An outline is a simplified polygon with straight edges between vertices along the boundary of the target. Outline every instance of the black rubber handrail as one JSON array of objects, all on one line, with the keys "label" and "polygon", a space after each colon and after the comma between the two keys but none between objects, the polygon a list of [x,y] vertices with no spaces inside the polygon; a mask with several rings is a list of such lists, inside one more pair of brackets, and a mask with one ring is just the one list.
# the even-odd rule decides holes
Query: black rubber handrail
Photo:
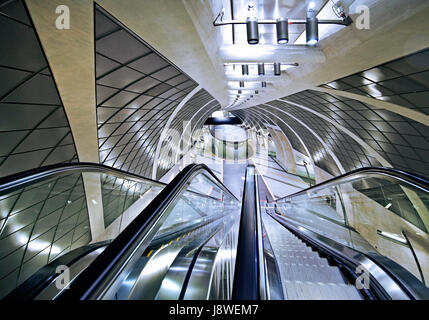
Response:
[{"label": "black rubber handrail", "polygon": [[100,296],[115,277],[132,254],[138,247],[150,229],[158,219],[177,198],[185,188],[189,185],[189,181],[200,171],[207,173],[216,181],[220,187],[234,199],[238,200],[220,181],[206,165],[202,164],[191,164],[182,170],[145,208],[107,248],[83,271],[79,277],[72,282],[69,289],[59,296],[58,300],[87,300],[100,298]]},{"label": "black rubber handrail", "polygon": [[[53,175],[64,174],[75,171],[96,172],[100,172],[106,174],[111,174],[126,179],[131,179],[140,183],[151,183],[156,186],[165,186],[168,184],[118,169],[100,164],[88,162],[80,162],[82,163],[70,164],[58,164],[50,166],[46,166],[26,171],[8,176],[0,179],[0,193],[5,192],[11,192],[17,189],[20,189],[33,183],[42,181],[51,178]],[[197,194],[209,198],[216,199],[211,196],[202,194],[197,191],[189,190],[190,193]]]},{"label": "black rubber handrail", "polygon": [[[236,257],[232,295],[232,300],[259,300],[260,298],[259,274],[260,276],[259,263],[258,240],[257,198],[258,194],[256,179],[255,166],[247,166],[243,196]],[[249,170],[253,170],[253,175]]]},{"label": "black rubber handrail", "polygon": [[413,185],[423,189],[429,193],[429,180],[420,176],[404,171],[396,169],[391,168],[379,167],[363,167],[365,168],[360,168],[341,175],[328,180],[284,197],[283,197],[271,202],[275,202],[294,197],[325,186],[334,183],[339,183],[343,180],[345,180],[351,176],[355,175],[369,173],[367,174],[374,173],[383,174],[392,177],[397,178],[406,182]]},{"label": "black rubber handrail", "polygon": [[167,184],[155,180],[137,175],[101,164],[86,162],[81,162],[79,163],[59,164],[42,167],[25,171],[4,177],[0,179],[0,192],[8,191],[17,188],[21,188],[26,185],[35,181],[50,178],[52,175],[66,173],[72,171],[82,170],[91,171],[101,171],[104,173],[111,173],[115,175],[119,175],[129,177],[144,182],[144,181],[149,182],[163,186]]}]

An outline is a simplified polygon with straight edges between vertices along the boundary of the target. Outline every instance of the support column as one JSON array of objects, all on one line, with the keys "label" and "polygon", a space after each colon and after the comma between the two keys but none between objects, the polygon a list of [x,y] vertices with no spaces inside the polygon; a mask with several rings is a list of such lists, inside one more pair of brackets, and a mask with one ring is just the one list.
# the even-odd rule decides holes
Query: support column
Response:
[{"label": "support column", "polygon": [[[99,162],[99,155],[96,113],[94,39],[94,1],[82,0],[25,0],[53,74],[71,129],[80,162]],[[57,15],[56,8],[60,5],[68,6],[70,14],[70,29],[57,29],[56,24]]]},{"label": "support column", "polygon": [[82,172],[83,183],[85,191],[88,211],[92,242],[97,242],[101,236],[105,233],[105,228],[102,197],[101,187],[100,174],[95,172]]}]

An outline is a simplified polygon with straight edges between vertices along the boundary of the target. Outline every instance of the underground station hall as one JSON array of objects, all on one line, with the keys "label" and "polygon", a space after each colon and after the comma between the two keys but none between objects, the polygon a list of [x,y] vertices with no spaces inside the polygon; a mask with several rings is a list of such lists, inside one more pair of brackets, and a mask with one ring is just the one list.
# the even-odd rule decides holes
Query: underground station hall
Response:
[{"label": "underground station hall", "polygon": [[271,303],[279,308],[297,300],[371,300],[429,300],[429,0],[0,0],[0,303],[28,300],[143,300],[141,307],[165,303],[164,315],[215,319],[217,315],[261,316]]}]

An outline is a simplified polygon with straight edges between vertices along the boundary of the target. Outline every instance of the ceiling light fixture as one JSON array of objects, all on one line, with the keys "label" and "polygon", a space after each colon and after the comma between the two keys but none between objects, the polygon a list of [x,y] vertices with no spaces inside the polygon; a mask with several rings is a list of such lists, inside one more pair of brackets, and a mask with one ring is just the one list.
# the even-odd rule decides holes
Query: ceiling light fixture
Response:
[{"label": "ceiling light fixture", "polygon": [[242,89],[244,86],[244,81],[240,81],[239,84],[239,85]]},{"label": "ceiling light fixture", "polygon": [[337,15],[340,19],[322,19],[320,20],[316,18],[316,11],[312,4],[310,3],[307,19],[288,19],[284,18],[274,19],[266,19],[258,20],[253,3],[248,5],[249,15],[246,20],[223,20],[224,13],[224,9],[218,14],[213,22],[213,26],[218,27],[218,26],[246,24],[247,28],[247,37],[248,43],[252,45],[259,43],[259,33],[258,24],[277,24],[277,32],[283,36],[277,38],[278,44],[284,44],[288,42],[288,36],[284,37],[288,30],[289,24],[296,25],[306,25],[307,35],[307,44],[312,45],[316,44],[319,40],[318,31],[318,24],[319,24],[350,26],[354,21],[346,14],[342,8],[338,8],[335,12],[340,11]]},{"label": "ceiling light fixture", "polygon": [[265,75],[265,67],[264,63],[259,63],[258,66],[258,75]]},{"label": "ceiling light fixture", "polygon": [[281,74],[281,64],[277,62],[275,63],[274,64],[274,75],[276,76],[280,76]]},{"label": "ceiling light fixture", "polygon": [[242,75],[249,75],[249,66],[247,64],[243,64],[242,67]]},{"label": "ceiling light fixture", "polygon": [[277,43],[280,44],[287,44],[289,40],[288,27],[288,19],[283,18],[279,18],[276,23],[277,37]]},{"label": "ceiling light fixture", "polygon": [[319,23],[314,11],[309,11],[308,14],[306,21],[306,41],[308,45],[315,45],[317,44],[319,40],[318,23]]},{"label": "ceiling light fixture", "polygon": [[250,17],[246,19],[247,31],[247,39],[248,43],[252,45],[260,43],[259,42],[259,36],[258,23],[258,19],[254,17]]},{"label": "ceiling light fixture", "polygon": [[267,87],[267,83],[264,81],[263,80],[261,84],[262,88],[266,88]]}]

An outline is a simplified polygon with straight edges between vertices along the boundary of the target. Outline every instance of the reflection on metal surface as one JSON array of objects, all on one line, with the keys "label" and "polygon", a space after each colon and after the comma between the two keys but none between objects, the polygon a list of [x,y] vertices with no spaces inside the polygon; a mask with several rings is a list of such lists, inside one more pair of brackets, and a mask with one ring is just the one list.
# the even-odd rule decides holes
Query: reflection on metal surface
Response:
[{"label": "reflection on metal surface", "polygon": [[379,230],[377,230],[377,232],[379,235],[391,240],[407,246],[408,245],[406,239],[402,236],[397,234],[386,232]]},{"label": "reflection on metal surface", "polygon": [[159,289],[164,278],[175,258],[182,248],[183,245],[176,245],[174,246],[167,246],[160,249],[152,255],[151,259],[147,262],[132,288],[130,293],[126,299],[131,300],[143,300],[154,299]]},{"label": "reflection on metal surface", "polygon": [[[371,287],[375,290],[382,290],[387,294],[387,298],[395,300],[409,300],[410,298],[404,289],[384,270],[373,261],[363,254],[317,233],[304,228],[291,220],[277,215],[272,215],[272,217],[288,228],[295,231],[308,241],[317,245],[318,248],[323,248],[332,255],[336,255],[341,259],[347,261],[354,267],[363,266],[371,276],[374,281],[371,281],[371,286],[378,286],[378,288]],[[377,256],[373,253],[370,253],[370,257]],[[404,273],[404,277],[408,277],[410,276]],[[392,265],[392,269],[396,268]]]},{"label": "reflection on metal surface", "polygon": [[276,258],[266,230],[264,226],[263,231],[263,236],[264,258],[266,263],[267,285],[267,290],[268,300],[283,300],[284,298],[283,290],[282,288],[281,277],[278,266],[278,262]]},{"label": "reflection on metal surface", "polygon": [[[103,252],[106,246],[105,246],[93,251],[82,257],[77,261],[70,266],[69,265],[70,277],[70,284],[76,278],[77,278],[82,271],[90,264],[91,264],[100,253]],[[57,288],[57,278],[59,277],[54,277],[51,282],[34,300],[50,300],[55,299],[55,297],[61,294],[62,290],[67,290],[68,285],[63,289]]]},{"label": "reflection on metal surface", "polygon": [[371,168],[356,171],[278,201],[277,208],[280,214],[296,222],[301,226],[364,253],[373,252],[390,259],[397,263],[423,282],[428,275],[429,269],[429,235],[427,231],[429,226],[429,186],[423,179],[406,174],[400,171]]},{"label": "reflection on metal surface", "polygon": [[[238,222],[240,209],[240,203],[217,181],[205,173],[205,169],[192,173],[182,189],[178,192],[150,226],[140,240],[135,241],[131,254],[124,263],[120,263],[120,271],[112,276],[112,281],[106,282],[107,286],[100,290],[100,298],[105,299],[186,299],[200,289],[206,292],[204,298],[209,298],[210,283],[206,283],[206,287],[200,288],[195,288],[197,270],[206,266],[213,272],[217,269],[216,260],[208,261],[207,251],[216,251],[230,240],[231,231]],[[235,256],[235,248],[225,247],[230,250],[229,263]],[[233,277],[220,277],[221,281]],[[231,281],[227,285],[230,292]],[[232,244],[237,244],[235,239]]]},{"label": "reflection on metal surface", "polygon": [[91,243],[114,239],[136,216],[165,185],[109,168],[92,164],[79,164],[77,165],[60,165],[26,174],[13,181],[7,181],[0,186],[0,264],[7,266],[0,269],[0,299],[23,283],[39,270],[64,255],[76,249],[84,247]]}]

